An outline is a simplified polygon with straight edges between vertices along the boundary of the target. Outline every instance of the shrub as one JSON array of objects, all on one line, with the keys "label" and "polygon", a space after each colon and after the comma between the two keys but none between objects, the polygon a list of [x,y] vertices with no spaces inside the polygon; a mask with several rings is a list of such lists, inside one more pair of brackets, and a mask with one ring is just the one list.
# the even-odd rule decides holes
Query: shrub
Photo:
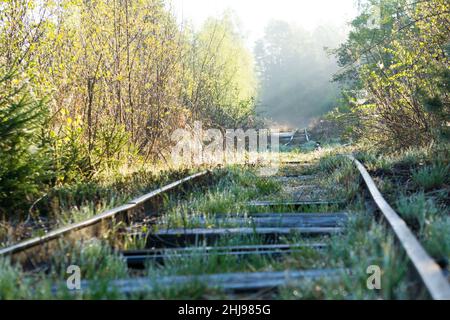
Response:
[{"label": "shrub", "polygon": [[15,84],[15,73],[9,72],[0,79],[0,212],[6,209],[13,210],[24,206],[26,198],[38,192],[39,185],[44,177],[46,160],[42,157],[44,148],[41,143],[39,136],[43,128],[45,120],[45,107],[42,101],[37,101],[26,91],[26,87]]},{"label": "shrub", "polygon": [[120,165],[125,163],[128,156],[136,156],[126,148],[128,147],[129,136],[124,127],[119,125],[114,125],[109,122],[105,122],[96,130],[95,139],[91,138],[88,130],[79,115],[74,117],[68,116],[63,108],[63,113],[65,118],[63,122],[56,131],[49,131],[48,141],[51,146],[52,156],[53,161],[52,165],[54,173],[54,184],[63,184],[82,181],[90,181],[97,174],[108,169],[116,170]]}]

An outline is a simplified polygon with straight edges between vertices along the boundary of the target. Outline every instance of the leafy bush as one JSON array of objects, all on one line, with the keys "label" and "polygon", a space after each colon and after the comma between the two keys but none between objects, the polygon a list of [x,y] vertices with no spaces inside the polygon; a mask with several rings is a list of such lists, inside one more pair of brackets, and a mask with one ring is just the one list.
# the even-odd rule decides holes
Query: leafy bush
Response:
[{"label": "leafy bush", "polygon": [[71,117],[64,109],[62,111],[64,119],[63,124],[59,125],[58,130],[53,130],[49,132],[48,142],[51,146],[53,163],[54,179],[54,184],[60,184],[91,180],[94,176],[108,168],[116,169],[125,162],[126,155],[131,155],[125,148],[129,140],[129,135],[123,126],[113,124],[106,122],[97,130],[95,139],[90,138],[89,131],[85,126],[80,116]]},{"label": "leafy bush", "polygon": [[[447,27],[450,6],[447,0],[432,0],[416,2],[414,6],[409,6],[406,1],[382,1],[377,4],[372,0],[360,1],[361,14],[353,20],[352,25],[354,29],[349,35],[347,41],[335,51],[339,66],[343,67],[343,71],[336,74],[334,79],[343,85],[344,103],[348,105],[334,117],[338,119],[343,118],[348,120],[338,122],[348,127],[354,132],[353,136],[383,149],[396,150],[419,146],[425,146],[445,139],[448,128],[448,108],[449,104],[448,83],[449,76],[448,67],[450,48],[448,42],[450,31]],[[369,21],[375,6],[382,12],[379,26],[374,29]],[[405,16],[399,17],[399,8],[404,12],[409,12]],[[360,63],[355,63],[363,56],[367,57]],[[410,22],[411,28],[401,27]]]}]

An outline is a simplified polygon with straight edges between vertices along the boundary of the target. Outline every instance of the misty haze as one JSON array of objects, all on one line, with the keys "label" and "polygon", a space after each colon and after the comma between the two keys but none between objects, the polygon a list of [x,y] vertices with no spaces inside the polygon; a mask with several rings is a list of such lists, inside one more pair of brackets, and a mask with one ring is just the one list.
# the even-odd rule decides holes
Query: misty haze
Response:
[{"label": "misty haze", "polygon": [[[354,0],[336,1],[321,0],[317,1],[280,0],[275,7],[273,1],[263,0],[259,2],[230,0],[212,2],[203,0],[195,1],[195,5],[186,0],[176,0],[174,3],[180,19],[199,27],[206,21],[205,12],[221,17],[225,14],[232,17],[242,39],[253,52],[254,68],[257,80],[256,103],[256,111],[260,116],[265,118],[271,127],[288,127],[292,128],[308,126],[312,119],[317,118],[336,107],[336,100],[339,96],[338,84],[331,82],[338,69],[336,58],[332,52],[344,41],[348,34],[350,21],[356,13]],[[323,10],[326,6],[330,10]]]},{"label": "misty haze", "polygon": [[335,58],[331,54],[331,50],[336,48],[345,38],[346,34],[343,26],[338,27],[329,25],[318,27],[311,32],[283,21],[271,21],[266,28],[264,37],[256,42],[254,51],[260,88],[257,110],[277,124],[284,126],[297,127],[307,127],[312,118],[320,116],[335,107],[336,99],[339,94],[337,85],[331,82],[333,75],[337,72],[338,68]]}]

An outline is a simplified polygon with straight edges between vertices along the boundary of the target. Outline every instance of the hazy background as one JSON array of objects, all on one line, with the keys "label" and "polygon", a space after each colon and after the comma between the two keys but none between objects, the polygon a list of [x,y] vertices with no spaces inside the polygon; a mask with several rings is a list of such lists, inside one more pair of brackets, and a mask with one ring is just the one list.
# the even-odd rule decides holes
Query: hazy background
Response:
[{"label": "hazy background", "polygon": [[254,61],[259,83],[258,105],[257,110],[278,124],[296,127],[303,127],[313,118],[318,116],[333,108],[338,92],[336,86],[330,82],[332,75],[338,70],[334,59],[325,52],[324,48],[334,49],[344,41],[349,30],[348,24],[357,13],[356,0],[173,0],[172,9],[176,14],[180,22],[188,23],[197,29],[211,16],[219,16],[231,9],[235,14],[239,23],[239,28],[247,46],[254,54]]}]

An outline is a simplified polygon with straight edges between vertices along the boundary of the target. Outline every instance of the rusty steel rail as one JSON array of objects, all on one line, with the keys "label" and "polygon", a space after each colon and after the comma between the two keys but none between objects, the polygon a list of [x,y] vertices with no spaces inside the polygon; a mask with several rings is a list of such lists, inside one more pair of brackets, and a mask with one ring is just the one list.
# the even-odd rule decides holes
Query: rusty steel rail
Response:
[{"label": "rusty steel rail", "polygon": [[211,172],[208,170],[190,176],[172,183],[131,201],[124,205],[107,211],[81,222],[72,224],[52,231],[43,236],[32,238],[5,248],[0,249],[0,256],[9,256],[13,262],[17,262],[26,267],[33,267],[41,264],[48,259],[53,249],[59,247],[61,238],[70,241],[87,239],[104,235],[120,222],[124,222],[128,224],[135,219],[143,218],[147,216],[151,216],[155,214],[161,205],[164,193],[172,192],[184,187],[186,184],[199,182],[210,177]]},{"label": "rusty steel rail", "polygon": [[383,197],[367,170],[357,159],[350,155],[347,157],[351,159],[358,169],[375,203],[391,227],[400,243],[406,252],[414,267],[431,296],[435,300],[450,300],[450,286],[441,268],[431,256],[427,253],[405,222],[392,208]]}]

